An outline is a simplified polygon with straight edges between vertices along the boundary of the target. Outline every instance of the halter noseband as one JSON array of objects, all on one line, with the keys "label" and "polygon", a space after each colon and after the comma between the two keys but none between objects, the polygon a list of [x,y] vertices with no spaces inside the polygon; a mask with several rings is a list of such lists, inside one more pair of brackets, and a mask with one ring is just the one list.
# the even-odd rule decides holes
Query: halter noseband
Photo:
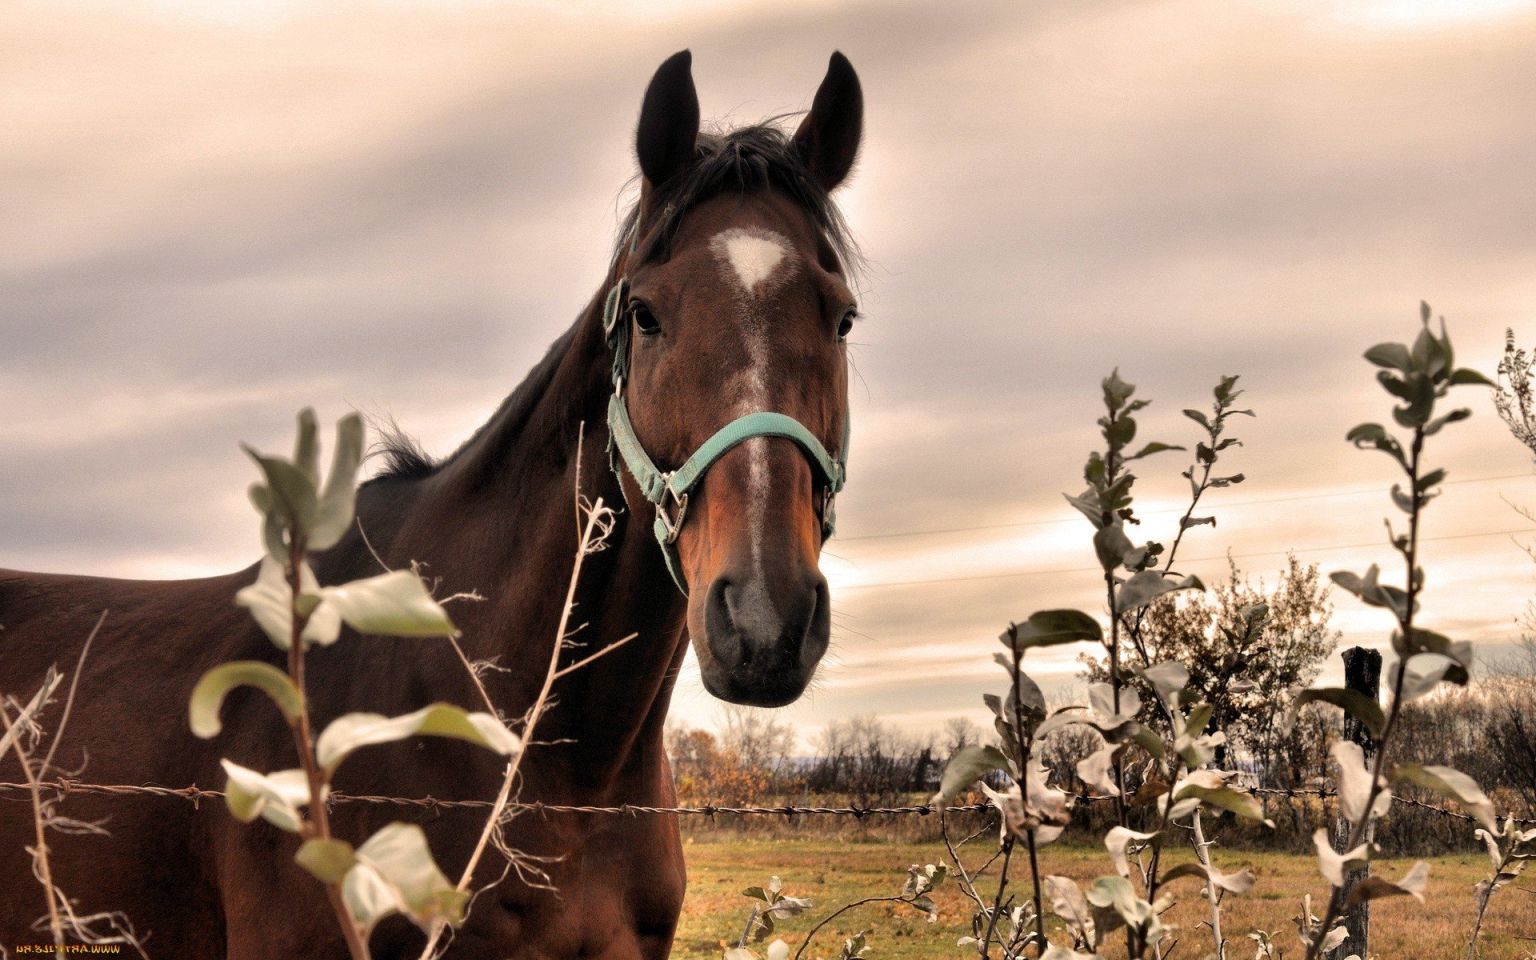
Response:
[{"label": "halter noseband", "polygon": [[655,506],[654,532],[670,575],[685,596],[688,589],[679,568],[676,542],[686,519],[690,493],[701,481],[708,469],[736,445],[755,437],[777,437],[792,440],[804,454],[823,485],[821,512],[823,539],[830,537],[835,529],[834,499],[845,483],[850,424],[845,416],[841,448],[835,459],[805,426],[785,413],[756,411],[736,418],[712,434],[679,468],[662,472],[645,451],[630,421],[623,390],[629,359],[630,329],[624,306],[628,285],[627,274],[621,274],[606,295],[602,318],[604,337],[613,353],[612,380],[614,389],[608,407],[610,464],[617,476],[620,460],[636,482],[645,498]]}]

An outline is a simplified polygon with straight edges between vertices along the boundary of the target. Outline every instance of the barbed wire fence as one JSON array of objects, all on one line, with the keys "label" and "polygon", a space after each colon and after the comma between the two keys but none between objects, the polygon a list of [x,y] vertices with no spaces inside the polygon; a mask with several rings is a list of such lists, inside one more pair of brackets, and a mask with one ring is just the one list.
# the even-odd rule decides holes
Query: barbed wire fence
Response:
[{"label": "barbed wire fence", "polygon": [[[511,801],[504,808],[514,813],[634,816],[663,815],[692,816],[767,816],[791,818],[803,816],[848,816],[860,819],[873,816],[928,816],[938,814],[983,813],[997,809],[991,802],[954,805],[915,804],[891,806],[839,806],[780,804],[761,805],[717,803],[676,806],[625,804],[603,806]],[[178,798],[199,806],[203,800],[223,800],[226,793],[193,785],[176,788],[156,785],[98,784],[60,777],[39,783],[61,801],[72,795]],[[487,809],[496,805],[494,801],[442,799],[430,796],[412,798],[351,794],[333,790],[326,799],[327,807],[351,804],[389,805],[433,810]],[[1287,788],[1249,787],[1250,794],[1288,799],[1316,798],[1325,800],[1337,797],[1336,791],[1319,788]],[[1477,822],[1473,816],[1433,803],[1394,794],[1393,802],[1464,822]],[[0,782],[0,798],[9,793],[25,793],[30,787],[24,783]],[[1109,796],[1078,794],[1075,798],[1078,803],[1108,802],[1115,798]],[[1536,818],[1513,818],[1520,826],[1536,826]]]}]

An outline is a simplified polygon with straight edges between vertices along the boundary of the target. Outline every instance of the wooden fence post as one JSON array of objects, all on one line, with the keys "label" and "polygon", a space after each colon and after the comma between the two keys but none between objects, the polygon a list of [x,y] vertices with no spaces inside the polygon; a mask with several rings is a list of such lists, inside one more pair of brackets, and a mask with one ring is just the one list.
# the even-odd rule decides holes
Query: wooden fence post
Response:
[{"label": "wooden fence post", "polygon": [[[1374,700],[1379,697],[1382,656],[1379,651],[1356,646],[1342,653],[1345,669],[1345,687],[1362,693]],[[1348,935],[1334,953],[1335,957],[1369,957],[1369,902],[1363,902],[1345,912],[1345,925]],[[1343,726],[1344,738],[1361,746],[1368,766],[1373,758],[1374,746],[1371,736],[1362,723],[1346,713]],[[1344,853],[1351,825],[1341,814],[1335,821],[1334,848]],[[1346,875],[1343,895],[1346,899],[1352,890],[1370,874],[1369,863]],[[1373,827],[1368,825],[1365,843],[1373,840]]]}]

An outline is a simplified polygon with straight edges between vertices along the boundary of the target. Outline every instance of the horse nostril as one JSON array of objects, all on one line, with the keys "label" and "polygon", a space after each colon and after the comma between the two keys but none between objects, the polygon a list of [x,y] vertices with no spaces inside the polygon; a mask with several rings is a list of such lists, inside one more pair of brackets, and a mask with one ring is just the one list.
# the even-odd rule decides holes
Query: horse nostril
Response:
[{"label": "horse nostril", "polygon": [[803,667],[812,670],[828,648],[830,634],[830,606],[828,585],[824,577],[817,575],[806,591],[807,607],[801,632],[802,639],[798,653]]},{"label": "horse nostril", "polygon": [[706,604],[705,622],[710,650],[718,660],[727,665],[734,665],[740,662],[744,652],[740,634],[736,627],[732,612],[732,593],[734,585],[726,577],[719,577],[711,585]]}]

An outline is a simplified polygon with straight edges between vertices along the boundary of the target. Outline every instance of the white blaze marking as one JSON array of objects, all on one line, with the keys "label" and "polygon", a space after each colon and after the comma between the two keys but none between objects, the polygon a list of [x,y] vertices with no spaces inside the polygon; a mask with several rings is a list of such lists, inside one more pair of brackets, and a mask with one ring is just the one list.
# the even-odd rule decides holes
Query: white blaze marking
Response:
[{"label": "white blaze marking", "polygon": [[[717,235],[710,241],[710,248],[726,267],[744,295],[739,298],[748,362],[747,368],[738,375],[737,416],[768,410],[767,382],[769,355],[763,319],[758,310],[760,296],[770,290],[776,274],[785,273],[792,264],[788,241],[779,234],[763,229],[732,228]],[[769,495],[768,442],[766,438],[753,438],[744,443],[749,455],[748,511],[753,577],[747,588],[748,598],[759,611],[777,611],[766,591],[762,544],[768,521],[766,509]],[[763,624],[775,636],[782,627],[775,624]]]},{"label": "white blaze marking", "polygon": [[756,296],[759,289],[774,273],[787,256],[789,246],[782,236],[770,231],[733,228],[717,235],[711,242],[711,249],[732,268],[736,279],[746,293]]}]

